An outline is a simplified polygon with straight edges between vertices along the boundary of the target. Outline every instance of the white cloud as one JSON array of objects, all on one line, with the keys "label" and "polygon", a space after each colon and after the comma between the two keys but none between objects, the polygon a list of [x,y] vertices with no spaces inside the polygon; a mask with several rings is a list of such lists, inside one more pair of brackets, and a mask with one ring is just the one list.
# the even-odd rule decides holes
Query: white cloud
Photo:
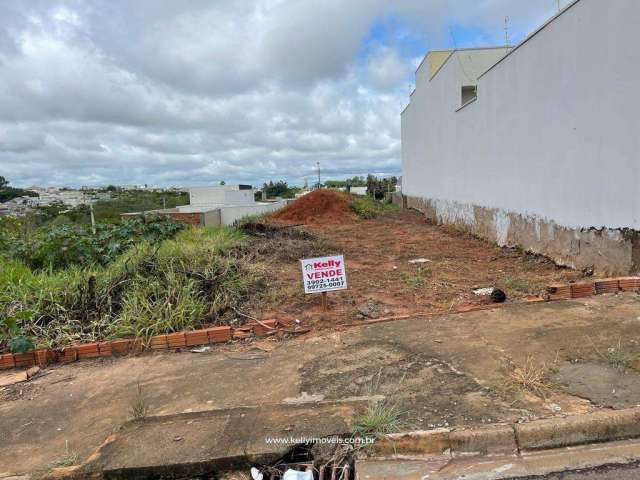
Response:
[{"label": "white cloud", "polygon": [[[510,16],[513,30],[529,30],[553,11],[556,0],[462,0],[455,2],[440,0],[322,0],[192,0],[184,3],[171,0],[95,0],[89,3],[78,0],[5,0],[0,6],[0,172],[17,184],[149,183],[192,184],[226,180],[253,182],[282,178],[297,182],[312,174],[317,160],[328,175],[349,175],[373,172],[399,173],[399,114],[405,104],[418,51],[406,51],[411,42],[433,48],[446,46],[449,25],[474,27],[499,43],[505,14]],[[397,30],[371,36],[372,28],[384,18],[396,18]]]}]

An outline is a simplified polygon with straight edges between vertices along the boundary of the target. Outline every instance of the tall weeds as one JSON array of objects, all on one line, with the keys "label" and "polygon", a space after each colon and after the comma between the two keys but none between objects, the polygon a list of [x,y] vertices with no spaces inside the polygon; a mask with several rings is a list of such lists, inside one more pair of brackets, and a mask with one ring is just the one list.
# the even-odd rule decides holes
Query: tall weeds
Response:
[{"label": "tall weeds", "polygon": [[[75,266],[56,271],[32,270],[18,261],[5,261],[0,270],[0,317],[13,315],[18,312],[32,312],[31,319],[20,324],[23,333],[33,338],[37,346],[60,346],[76,341],[90,341],[134,335],[146,337],[212,323],[219,323],[226,312],[238,306],[261,288],[263,275],[243,250],[247,237],[236,229],[221,227],[182,230],[174,239],[155,244],[144,242],[135,245],[106,266],[95,266],[85,269]],[[5,346],[0,338],[0,351]]]}]

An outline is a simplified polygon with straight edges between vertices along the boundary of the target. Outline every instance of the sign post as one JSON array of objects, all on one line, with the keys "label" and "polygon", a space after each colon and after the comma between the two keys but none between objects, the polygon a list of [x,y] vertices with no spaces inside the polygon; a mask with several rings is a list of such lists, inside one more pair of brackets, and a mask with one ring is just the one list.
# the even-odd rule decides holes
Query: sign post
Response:
[{"label": "sign post", "polygon": [[347,289],[347,282],[345,264],[343,255],[330,256],[301,260],[301,264],[305,294],[316,293],[322,293],[322,305],[323,311],[327,311],[328,305],[327,292]]}]

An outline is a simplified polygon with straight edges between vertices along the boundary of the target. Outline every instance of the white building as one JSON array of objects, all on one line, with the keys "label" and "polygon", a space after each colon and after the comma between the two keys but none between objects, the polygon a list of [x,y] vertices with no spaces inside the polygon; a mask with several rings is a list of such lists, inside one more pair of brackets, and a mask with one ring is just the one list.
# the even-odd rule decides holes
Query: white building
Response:
[{"label": "white building", "polygon": [[[186,222],[195,226],[231,225],[238,220],[249,215],[258,215],[275,211],[286,205],[286,201],[264,202],[256,202],[254,198],[254,191],[252,186],[246,185],[220,185],[222,186],[194,187],[189,189],[190,203],[172,209],[156,210],[144,213],[167,215]],[[125,218],[139,215],[143,212],[122,214],[121,217]]]},{"label": "white building", "polygon": [[402,116],[402,190],[408,205],[417,208],[436,221],[453,224],[503,245],[516,245],[548,255],[559,263],[581,268],[593,266],[601,273],[623,273],[640,271],[640,196],[636,195],[640,177],[640,123],[637,81],[640,75],[640,52],[637,41],[640,18],[640,0],[577,0],[513,49],[483,49],[430,52],[416,71],[416,87]]}]

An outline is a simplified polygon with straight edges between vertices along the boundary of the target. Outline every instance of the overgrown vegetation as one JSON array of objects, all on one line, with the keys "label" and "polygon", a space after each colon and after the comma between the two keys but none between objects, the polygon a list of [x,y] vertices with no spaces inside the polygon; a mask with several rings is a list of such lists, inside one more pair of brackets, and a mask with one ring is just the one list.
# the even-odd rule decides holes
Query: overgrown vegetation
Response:
[{"label": "overgrown vegetation", "polygon": [[349,207],[356,215],[363,219],[371,219],[375,218],[385,211],[397,210],[398,206],[392,203],[378,201],[368,196],[364,196],[352,195],[350,200]]},{"label": "overgrown vegetation", "polygon": [[140,242],[155,243],[174,236],[178,231],[184,228],[184,224],[168,219],[161,218],[146,220],[142,218],[135,218],[116,225],[106,224],[97,224],[95,234],[89,225],[80,225],[76,224],[41,227],[33,231],[21,228],[14,221],[10,227],[3,228],[0,221],[0,255],[8,259],[19,260],[32,269],[55,271],[77,265],[89,267],[95,265],[107,265],[133,245]]},{"label": "overgrown vegetation", "polygon": [[[36,347],[66,345],[70,343],[131,336],[149,337],[158,334],[194,328],[207,324],[224,323],[224,316],[262,289],[262,276],[259,268],[249,261],[243,247],[247,241],[246,235],[234,228],[217,227],[183,230],[175,238],[156,243],[143,239],[129,247],[124,253],[106,265],[96,263],[84,268],[76,264],[56,271],[30,268],[20,260],[6,260],[0,273],[0,318],[17,317],[18,334],[32,339]],[[0,350],[8,349],[9,338],[0,338]],[[22,312],[31,312],[28,318],[19,317]]]}]

